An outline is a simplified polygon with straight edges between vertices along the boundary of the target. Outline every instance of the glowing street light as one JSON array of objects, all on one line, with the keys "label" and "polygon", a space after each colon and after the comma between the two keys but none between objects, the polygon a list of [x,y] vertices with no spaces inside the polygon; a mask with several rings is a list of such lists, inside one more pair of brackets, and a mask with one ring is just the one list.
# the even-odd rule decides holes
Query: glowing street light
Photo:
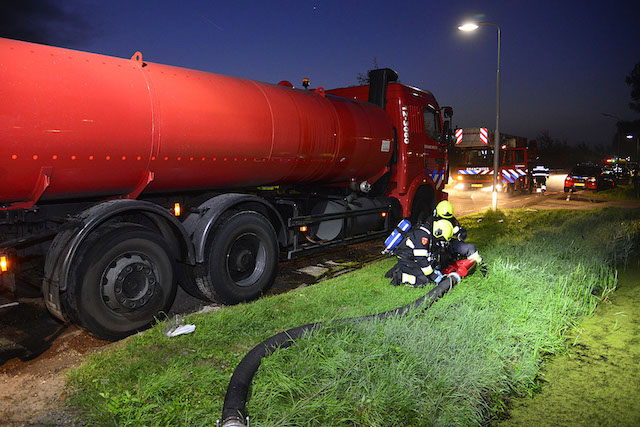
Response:
[{"label": "glowing street light", "polygon": [[476,30],[479,26],[478,24],[474,23],[467,23],[458,27],[459,30],[468,32]]},{"label": "glowing street light", "polygon": [[459,26],[458,29],[462,31],[469,32],[476,30],[483,25],[494,26],[497,30],[497,74],[496,97],[496,124],[494,138],[494,165],[493,182],[492,205],[492,210],[497,211],[497,190],[498,182],[499,160],[500,135],[499,128],[500,104],[500,64],[501,42],[501,29],[497,24],[486,22],[470,22]]}]

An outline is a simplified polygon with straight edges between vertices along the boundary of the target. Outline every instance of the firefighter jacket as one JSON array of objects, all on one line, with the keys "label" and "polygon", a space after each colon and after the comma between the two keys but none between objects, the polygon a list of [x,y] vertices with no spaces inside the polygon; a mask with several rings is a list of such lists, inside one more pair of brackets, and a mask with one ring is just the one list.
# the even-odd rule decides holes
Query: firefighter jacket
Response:
[{"label": "firefighter jacket", "polygon": [[435,271],[438,267],[440,259],[440,254],[446,250],[447,243],[439,240],[433,237],[431,229],[424,225],[420,225],[411,229],[398,246],[395,252],[397,259],[397,264],[388,272],[387,277],[393,277],[393,283],[397,285],[401,283],[420,286],[426,283],[430,280],[435,281],[441,274]]}]

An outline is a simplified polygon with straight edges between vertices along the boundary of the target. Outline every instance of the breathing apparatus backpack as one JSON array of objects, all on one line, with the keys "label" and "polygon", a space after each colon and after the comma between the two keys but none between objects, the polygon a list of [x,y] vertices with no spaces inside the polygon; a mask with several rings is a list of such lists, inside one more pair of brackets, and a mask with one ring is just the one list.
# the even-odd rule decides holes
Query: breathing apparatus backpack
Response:
[{"label": "breathing apparatus backpack", "polygon": [[387,238],[384,243],[386,248],[381,252],[384,254],[393,253],[394,249],[397,247],[407,234],[412,227],[411,223],[407,220],[403,218],[398,224],[392,232]]}]

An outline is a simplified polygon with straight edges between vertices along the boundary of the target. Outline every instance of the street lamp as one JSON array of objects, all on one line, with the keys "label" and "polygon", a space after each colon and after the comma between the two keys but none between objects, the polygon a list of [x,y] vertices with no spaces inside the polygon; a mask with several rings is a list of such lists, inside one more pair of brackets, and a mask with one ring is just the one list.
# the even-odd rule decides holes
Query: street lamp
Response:
[{"label": "street lamp", "polygon": [[501,29],[497,24],[486,22],[469,22],[458,27],[459,30],[467,32],[473,31],[484,25],[497,27],[497,74],[496,97],[496,124],[494,138],[494,167],[493,182],[492,205],[492,210],[497,211],[497,188],[498,182],[499,160],[500,135],[499,128],[500,104],[500,63],[501,41]]},{"label": "street lamp", "polygon": [[[636,157],[635,161],[637,162],[640,162],[640,133],[637,137],[636,135]],[[633,134],[630,134],[626,135],[626,138],[631,140],[632,138],[633,140],[634,136]]]}]

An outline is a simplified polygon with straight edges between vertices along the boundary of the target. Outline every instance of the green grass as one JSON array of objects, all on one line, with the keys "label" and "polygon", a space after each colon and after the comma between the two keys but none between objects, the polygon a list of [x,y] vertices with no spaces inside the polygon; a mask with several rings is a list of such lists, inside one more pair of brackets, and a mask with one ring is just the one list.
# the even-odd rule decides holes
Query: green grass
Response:
[{"label": "green grass", "polygon": [[605,190],[597,193],[600,196],[604,198],[618,200],[637,200],[635,197],[634,188],[632,184],[626,185],[619,185],[612,189]]},{"label": "green grass", "polygon": [[[598,301],[614,289],[617,278],[615,267],[624,263],[638,246],[640,231],[640,212],[610,209],[594,211],[542,211],[522,210],[475,215],[463,218],[472,242],[477,244],[490,270],[485,278],[477,271],[426,311],[416,310],[405,317],[348,325],[331,324],[264,359],[253,383],[248,409],[253,426],[348,425],[478,425],[502,411],[509,396],[534,393],[543,357],[563,350],[566,332],[583,317],[592,313]],[[424,294],[426,290],[390,286],[383,273],[394,264],[389,259],[313,286],[188,318],[197,327],[195,333],[170,339],[161,334],[162,324],[113,346],[109,351],[96,355],[69,375],[70,403],[80,409],[86,422],[104,425],[156,425],[179,424],[213,425],[220,416],[225,390],[234,367],[252,346],[277,332],[302,324],[381,312],[409,303]]]}]

